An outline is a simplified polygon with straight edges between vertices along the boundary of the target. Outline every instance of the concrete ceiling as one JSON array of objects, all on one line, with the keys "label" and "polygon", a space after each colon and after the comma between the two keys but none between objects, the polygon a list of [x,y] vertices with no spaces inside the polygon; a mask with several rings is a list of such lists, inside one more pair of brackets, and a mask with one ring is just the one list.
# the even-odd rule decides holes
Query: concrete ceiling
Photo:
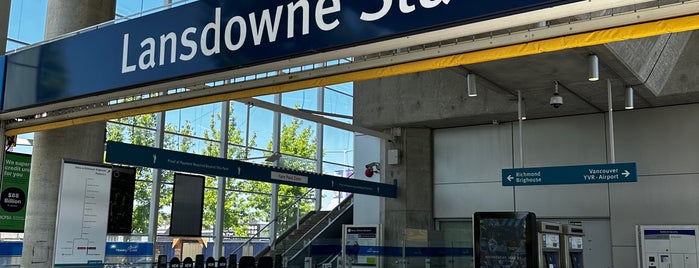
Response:
[{"label": "concrete ceiling", "polygon": [[[631,85],[635,91],[634,105],[637,109],[699,102],[699,36],[698,32],[685,32],[589,47],[580,48],[469,65],[440,71],[465,76],[469,71],[478,75],[479,95],[463,102],[478,103],[477,108],[446,116],[423,117],[419,116],[407,116],[408,120],[378,120],[373,122],[369,117],[355,111],[355,118],[365,126],[380,128],[397,123],[402,126],[416,126],[438,128],[491,123],[495,120],[502,122],[517,120],[516,93],[520,90],[524,100],[527,118],[532,119],[604,112],[608,110],[607,80],[611,81],[614,111],[624,110],[625,88]],[[600,81],[592,82],[587,80],[588,55],[595,54],[599,57]],[[548,105],[554,89],[554,81],[560,81],[559,92],[565,103],[558,109]],[[465,83],[460,82],[451,86],[465,92]],[[356,94],[355,102],[361,102],[361,94]],[[423,102],[430,102],[429,97],[422,96]],[[403,105],[410,105],[407,100]]]}]

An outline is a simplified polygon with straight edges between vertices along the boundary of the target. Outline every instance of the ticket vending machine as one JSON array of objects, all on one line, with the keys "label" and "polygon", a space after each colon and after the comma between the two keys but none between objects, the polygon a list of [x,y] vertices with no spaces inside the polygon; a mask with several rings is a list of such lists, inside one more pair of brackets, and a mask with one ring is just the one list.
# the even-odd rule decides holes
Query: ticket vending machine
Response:
[{"label": "ticket vending machine", "polygon": [[564,259],[562,268],[584,268],[583,254],[584,250],[583,245],[584,228],[581,226],[571,225],[563,225],[563,232],[564,236],[563,239],[562,252],[561,254]]},{"label": "ticket vending machine", "polygon": [[539,268],[561,268],[561,259],[560,255],[561,249],[561,244],[560,244],[562,232],[562,224],[547,222],[540,221],[538,222],[539,254]]}]

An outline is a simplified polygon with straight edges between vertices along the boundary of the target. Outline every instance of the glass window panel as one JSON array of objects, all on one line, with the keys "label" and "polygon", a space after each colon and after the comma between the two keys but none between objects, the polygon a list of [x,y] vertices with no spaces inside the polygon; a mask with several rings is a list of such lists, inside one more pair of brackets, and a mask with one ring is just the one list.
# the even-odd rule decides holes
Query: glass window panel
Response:
[{"label": "glass window panel", "polygon": [[253,148],[262,149],[267,149],[269,145],[271,149],[272,131],[273,118],[274,113],[271,111],[257,107],[252,107],[250,113],[250,132],[254,137],[254,139],[251,136],[250,140],[254,140],[254,145]]},{"label": "glass window panel", "polygon": [[13,0],[11,3],[9,24],[8,31],[8,37],[27,43],[36,43],[44,40],[44,34],[47,6],[47,0]]},{"label": "glass window panel", "polygon": [[317,104],[317,88],[308,89],[288,92],[282,94],[282,105],[289,108],[297,109],[313,110],[313,111],[317,110],[318,105]]},{"label": "glass window panel", "polygon": [[[353,150],[354,146],[354,134],[355,133],[328,126],[323,126],[323,147],[324,151],[323,158],[324,162],[330,162],[349,166],[353,166],[354,154]],[[324,165],[324,171],[326,170]]]}]

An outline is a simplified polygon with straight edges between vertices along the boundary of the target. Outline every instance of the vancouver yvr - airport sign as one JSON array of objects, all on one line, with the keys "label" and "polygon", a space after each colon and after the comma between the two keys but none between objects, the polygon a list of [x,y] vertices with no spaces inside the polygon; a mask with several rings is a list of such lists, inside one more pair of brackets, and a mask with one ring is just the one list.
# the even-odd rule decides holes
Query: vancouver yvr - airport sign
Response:
[{"label": "vancouver yvr - airport sign", "polygon": [[6,58],[5,90],[2,111],[8,111],[90,95],[223,71],[390,39],[563,4],[577,1],[571,0],[509,0],[487,1],[463,0],[285,0],[202,0],[131,20],[113,24],[10,54]]}]

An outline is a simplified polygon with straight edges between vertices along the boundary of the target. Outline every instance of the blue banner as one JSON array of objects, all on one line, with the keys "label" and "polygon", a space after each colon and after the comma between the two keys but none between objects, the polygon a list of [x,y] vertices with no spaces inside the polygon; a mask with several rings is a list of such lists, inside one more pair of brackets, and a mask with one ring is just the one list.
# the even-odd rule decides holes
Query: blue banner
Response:
[{"label": "blue banner", "polygon": [[[473,249],[465,247],[405,247],[405,257],[444,257],[448,256],[453,257],[473,257]],[[367,256],[384,256],[399,257],[403,256],[402,247],[374,246],[360,246],[359,249],[358,255]],[[341,253],[341,245],[311,245],[311,255],[332,255]]]},{"label": "blue banner", "polygon": [[227,70],[348,47],[435,30],[582,0],[511,0],[489,1],[461,0],[422,0],[418,1],[366,0],[341,1],[337,0],[237,1],[215,0],[202,0],[128,21],[106,26],[8,55],[6,87],[3,110],[13,110],[75,98]]},{"label": "blue banner", "polygon": [[106,248],[105,255],[108,256],[153,256],[153,243],[131,242],[106,242]]},{"label": "blue banner", "polygon": [[565,184],[615,183],[624,182],[637,182],[636,163],[619,163],[617,164],[581,165],[575,166],[539,167],[528,168],[502,169],[502,186],[523,186],[542,185]]},{"label": "blue banner", "polygon": [[22,251],[23,243],[21,242],[0,242],[0,256],[20,256],[22,255]]},{"label": "blue banner", "polygon": [[695,230],[687,229],[685,230],[644,230],[644,235],[668,235],[672,234],[679,235],[688,235],[695,236]]},{"label": "blue banner", "polygon": [[240,161],[174,151],[109,141],[106,148],[106,161],[112,163],[170,170],[183,172],[252,180],[321,189],[332,190],[362,194],[395,198],[397,192],[396,185],[386,184],[327,175],[273,167]]}]

